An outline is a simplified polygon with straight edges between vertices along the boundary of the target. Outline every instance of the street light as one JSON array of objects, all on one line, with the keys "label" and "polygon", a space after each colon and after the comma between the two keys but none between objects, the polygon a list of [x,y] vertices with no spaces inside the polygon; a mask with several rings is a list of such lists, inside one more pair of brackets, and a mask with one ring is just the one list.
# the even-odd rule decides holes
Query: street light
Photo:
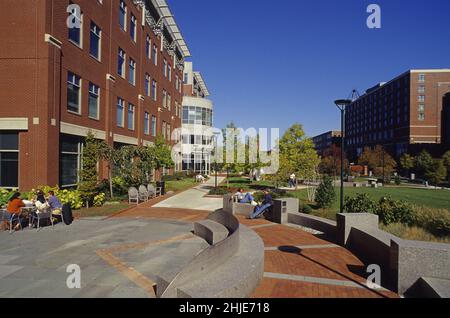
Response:
[{"label": "street light", "polygon": [[214,133],[215,150],[214,154],[215,168],[215,188],[217,191],[217,185],[218,187],[217,180],[217,147],[218,141],[217,143],[218,135],[221,133],[215,132]]},{"label": "street light", "polygon": [[344,209],[343,210],[344,198],[344,159],[345,131],[345,114],[347,106],[349,106],[352,102],[352,100],[348,99],[342,99],[334,101],[337,107],[341,112],[341,169],[340,192],[340,213],[343,213]]}]

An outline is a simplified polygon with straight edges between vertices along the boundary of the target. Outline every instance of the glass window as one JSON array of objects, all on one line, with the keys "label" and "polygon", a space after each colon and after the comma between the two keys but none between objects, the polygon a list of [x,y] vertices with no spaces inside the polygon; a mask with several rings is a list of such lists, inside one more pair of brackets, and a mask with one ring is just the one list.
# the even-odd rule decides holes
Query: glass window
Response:
[{"label": "glass window", "polygon": [[163,66],[163,73],[164,77],[167,77],[167,61],[168,60],[164,59]]},{"label": "glass window", "polygon": [[126,30],[126,18],[127,8],[125,2],[122,0],[120,1],[119,16],[119,24],[122,30]]},{"label": "glass window", "polygon": [[88,116],[91,118],[95,119],[99,119],[99,104],[100,88],[96,85],[92,83],[89,83],[89,107],[88,112],[89,112]]},{"label": "glass window", "polygon": [[17,132],[0,132],[0,187],[13,188],[18,187],[18,178],[19,156],[19,138]]},{"label": "glass window", "polygon": [[133,85],[135,85],[135,80],[136,62],[132,59],[130,57],[129,69],[130,73],[129,74],[129,83]]},{"label": "glass window", "polygon": [[67,109],[72,112],[74,112],[80,114],[81,112],[81,78],[73,73],[69,72],[68,71],[67,92]]},{"label": "glass window", "polygon": [[156,45],[153,45],[152,58],[155,66],[156,64],[157,66],[158,54],[158,50]]},{"label": "glass window", "polygon": [[[83,13],[73,11],[75,12],[69,12],[69,16],[72,17],[74,23],[72,28],[68,28],[68,37],[70,41],[80,47],[82,47],[82,43],[83,17]],[[77,27],[78,23],[80,23],[80,27]]]},{"label": "glass window", "polygon": [[418,93],[425,93],[425,86],[421,85],[420,85],[418,89]]},{"label": "glass window", "polygon": [[419,82],[425,82],[425,74],[419,74]]},{"label": "glass window", "polygon": [[158,100],[157,99],[157,82],[154,80],[152,80],[152,96],[154,101]]},{"label": "glass window", "polygon": [[126,55],[125,51],[124,51],[120,48],[119,47],[118,56],[118,73],[121,77],[125,78],[125,67]]},{"label": "glass window", "polygon": [[130,34],[131,38],[135,43],[136,41],[136,26],[137,22],[136,18],[132,13],[131,15],[131,19],[130,30]]},{"label": "glass window", "polygon": [[162,128],[162,134],[164,139],[166,139],[166,122],[163,121]]},{"label": "glass window", "polygon": [[129,104],[128,109],[128,129],[130,130],[134,130],[135,114],[135,106],[131,104]]},{"label": "glass window", "polygon": [[152,116],[152,136],[154,136],[155,138],[157,129],[156,124],[156,117],[154,116]]},{"label": "glass window", "polygon": [[168,74],[168,78],[170,82],[172,79],[171,65],[169,64],[168,65],[167,72]]},{"label": "glass window", "polygon": [[123,99],[119,98],[118,97],[117,108],[117,126],[120,127],[124,127],[124,109],[125,103]]},{"label": "glass window", "polygon": [[171,125],[169,124],[167,124],[167,139],[170,140],[171,140]]},{"label": "glass window", "polygon": [[151,59],[151,39],[149,35],[147,35],[146,40],[146,54],[148,59]]},{"label": "glass window", "polygon": [[60,183],[62,187],[75,186],[79,180],[78,173],[81,169],[81,158],[83,145],[82,140],[78,137],[62,135],[61,140],[60,170]]},{"label": "glass window", "polygon": [[169,93],[167,96],[167,107],[170,112],[171,108],[171,103],[172,103],[171,99],[171,95]]},{"label": "glass window", "polygon": [[167,94],[166,90],[163,90],[162,97],[162,104],[164,108],[167,108]]},{"label": "glass window", "polygon": [[144,134],[149,135],[150,133],[150,116],[148,112],[145,112],[144,117]]},{"label": "glass window", "polygon": [[91,22],[90,35],[90,54],[94,57],[99,60],[101,59],[101,30],[95,23]]},{"label": "glass window", "polygon": [[419,103],[420,102],[424,102],[425,100],[425,96],[423,95],[419,95],[418,98]]},{"label": "glass window", "polygon": [[147,74],[145,76],[145,92],[146,96],[150,96],[150,80],[151,82],[150,76],[151,75]]}]

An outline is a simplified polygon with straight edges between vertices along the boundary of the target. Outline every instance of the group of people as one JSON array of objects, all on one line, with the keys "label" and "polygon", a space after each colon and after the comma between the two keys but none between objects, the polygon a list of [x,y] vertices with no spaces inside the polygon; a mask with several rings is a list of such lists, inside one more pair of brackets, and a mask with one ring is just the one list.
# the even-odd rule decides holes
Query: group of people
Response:
[{"label": "group of people", "polygon": [[[21,199],[21,195],[19,192],[15,192],[10,198],[6,208],[6,213],[8,220],[14,215],[19,215],[23,207],[31,206],[35,206],[36,210],[31,215],[36,214],[50,212],[56,216],[61,215],[62,211],[62,204],[60,200],[56,197],[54,191],[49,191],[46,198],[44,194],[40,189],[36,194],[35,198],[30,201]],[[21,224],[17,224],[15,228],[16,230]]]},{"label": "group of people", "polygon": [[253,213],[249,216],[251,220],[256,218],[262,213],[268,209],[273,205],[273,199],[268,190],[264,190],[263,193],[264,193],[264,197],[263,201],[259,205],[254,199],[254,198],[251,193],[245,193],[243,189],[241,187],[235,195],[236,198],[239,203],[250,204],[254,206],[255,207]]}]

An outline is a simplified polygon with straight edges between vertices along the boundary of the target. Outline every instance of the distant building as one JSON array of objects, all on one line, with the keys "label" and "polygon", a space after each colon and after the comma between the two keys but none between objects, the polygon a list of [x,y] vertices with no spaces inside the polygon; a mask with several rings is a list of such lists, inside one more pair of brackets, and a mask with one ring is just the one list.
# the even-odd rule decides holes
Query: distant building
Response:
[{"label": "distant building", "polygon": [[444,139],[450,140],[449,116],[450,69],[435,69],[433,70],[410,70],[385,83],[381,83],[367,90],[365,94],[353,102],[347,109],[345,120],[346,134],[345,141],[347,154],[350,160],[353,160],[363,152],[364,147],[369,146],[383,145],[386,151],[398,158],[404,153],[409,152],[414,154],[424,149],[438,155],[449,146],[444,146]]},{"label": "distant building", "polygon": [[314,145],[315,148],[319,156],[322,157],[326,156],[328,152],[329,153],[333,151],[333,148],[340,148],[341,144],[341,132],[339,131],[330,131],[317,136],[316,136],[312,138]]},{"label": "distant building", "polygon": [[207,98],[210,94],[208,89],[200,73],[193,71],[193,67],[192,62],[185,62],[184,75],[184,94],[182,104],[183,108],[182,113],[182,145],[181,149],[182,155],[182,171],[209,175],[211,171],[211,155],[213,148],[213,134],[212,130],[213,122],[213,103]]}]

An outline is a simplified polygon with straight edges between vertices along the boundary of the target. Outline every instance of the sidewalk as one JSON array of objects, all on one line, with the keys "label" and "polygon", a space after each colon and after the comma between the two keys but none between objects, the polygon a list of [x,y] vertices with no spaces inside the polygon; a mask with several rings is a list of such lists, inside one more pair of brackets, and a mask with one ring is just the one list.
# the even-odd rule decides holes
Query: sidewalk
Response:
[{"label": "sidewalk", "polygon": [[[192,188],[188,190],[175,195],[153,206],[155,208],[172,208],[208,211],[214,211],[222,208],[223,202],[222,198],[217,198],[205,197],[208,193],[215,185],[215,178],[210,178],[207,182],[196,187]],[[223,177],[217,177],[219,185],[225,178]]]}]

